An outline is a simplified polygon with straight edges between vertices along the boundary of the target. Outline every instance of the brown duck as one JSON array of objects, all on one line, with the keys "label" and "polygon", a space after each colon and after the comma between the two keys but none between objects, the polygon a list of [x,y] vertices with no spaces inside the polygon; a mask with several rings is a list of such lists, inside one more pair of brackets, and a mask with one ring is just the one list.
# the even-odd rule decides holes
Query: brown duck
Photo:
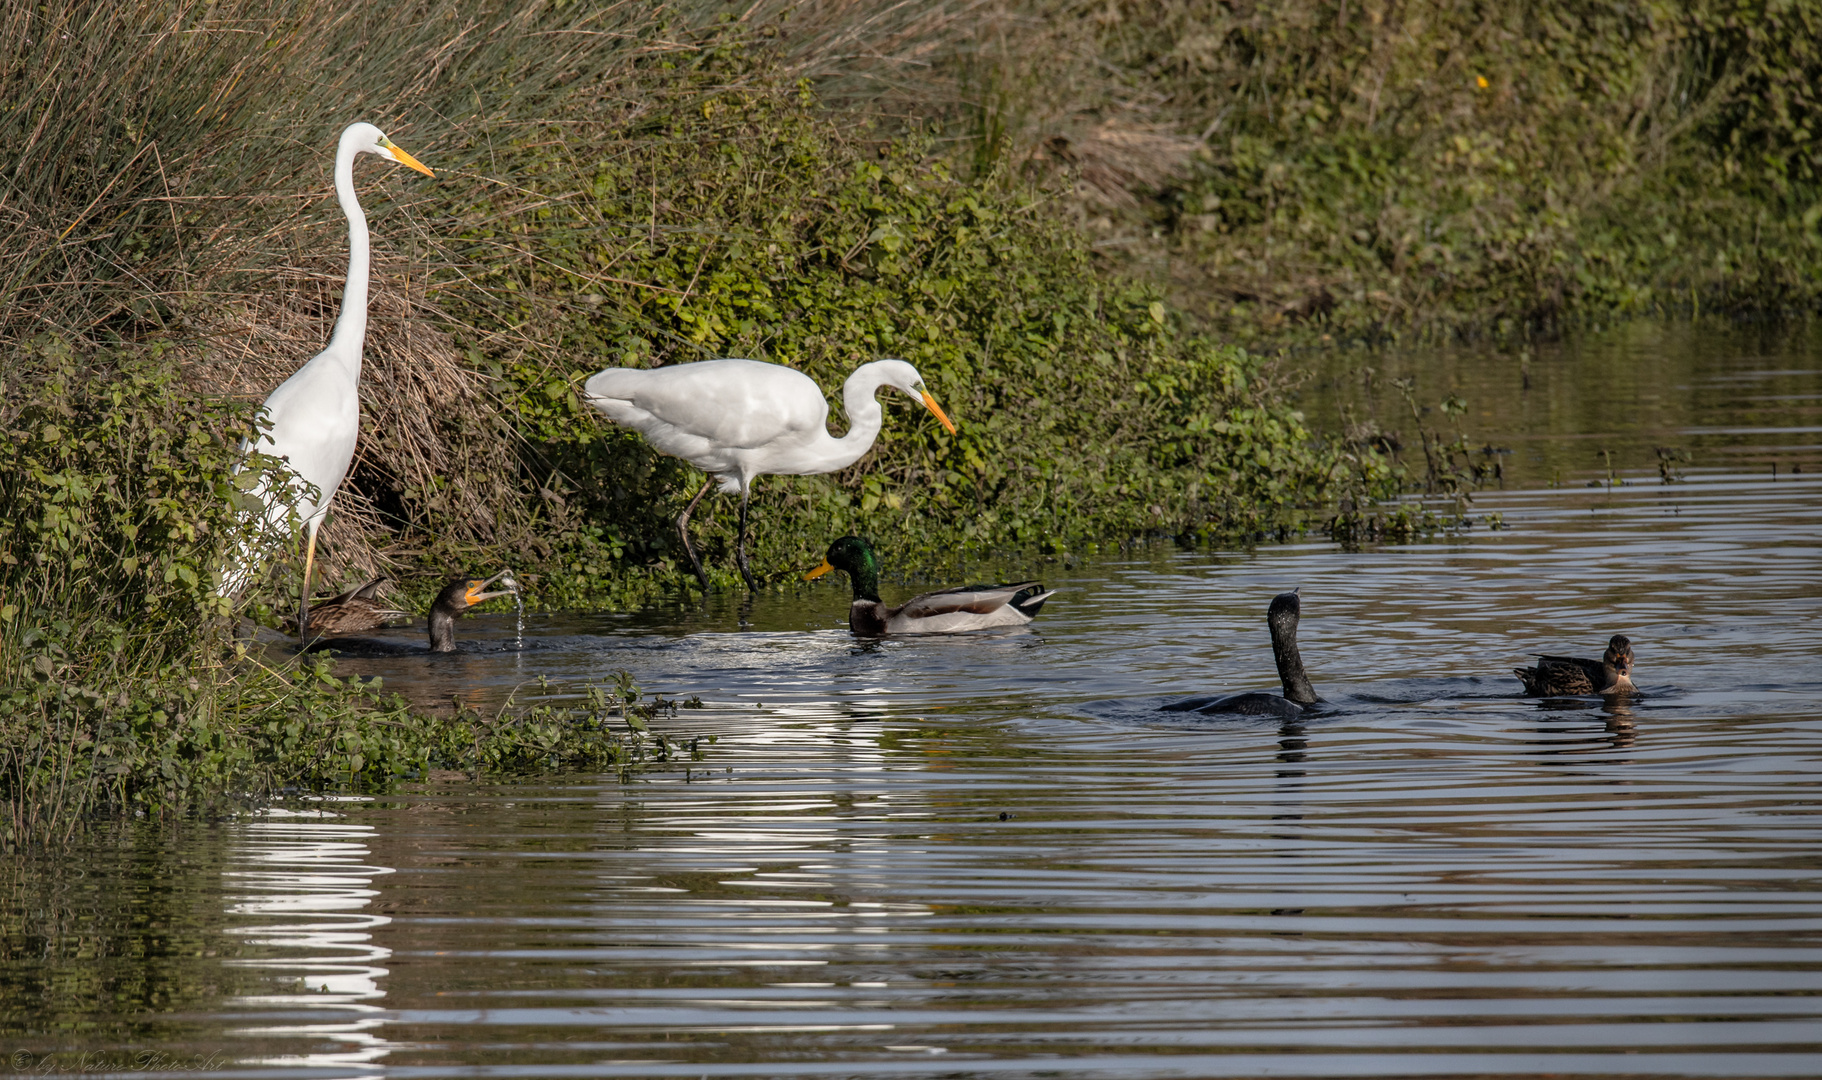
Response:
[{"label": "brown duck", "polygon": [[1525,696],[1565,696],[1630,693],[1636,689],[1631,677],[1634,665],[1633,651],[1629,639],[1622,635],[1613,635],[1600,661],[1579,658],[1541,655],[1535,667],[1513,669],[1523,683]]},{"label": "brown duck", "polygon": [[[309,607],[305,614],[307,639],[360,633],[377,629],[393,618],[409,616],[409,612],[388,608],[377,600],[378,589],[389,579],[378,577],[363,585]],[[428,629],[430,649],[436,652],[455,652],[454,621],[470,608],[492,599],[513,594],[517,587],[508,570],[487,579],[464,577],[453,579],[439,593],[429,612]],[[504,585],[504,589],[487,591],[496,581]]]},{"label": "brown duck", "polygon": [[[374,578],[361,585],[330,598],[314,602],[303,609],[304,619],[303,637],[333,636],[371,631],[382,626],[391,619],[406,616],[408,612],[391,608],[379,600],[378,592],[390,579],[382,575]],[[286,619],[285,624],[289,627],[296,620]]]}]

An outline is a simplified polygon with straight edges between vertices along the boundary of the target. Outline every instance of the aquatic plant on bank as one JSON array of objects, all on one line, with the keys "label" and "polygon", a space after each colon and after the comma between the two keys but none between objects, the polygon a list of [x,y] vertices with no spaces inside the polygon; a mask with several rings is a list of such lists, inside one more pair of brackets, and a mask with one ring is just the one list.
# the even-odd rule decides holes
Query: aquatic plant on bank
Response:
[{"label": "aquatic plant on bank", "polygon": [[195,393],[167,357],[79,358],[50,343],[19,355],[0,379],[0,849],[62,837],[100,813],[165,818],[248,804],[290,790],[379,785],[439,768],[502,773],[533,768],[613,770],[690,752],[647,725],[663,702],[647,702],[628,678],[584,690],[578,705],[505,706],[489,714],[412,704],[377,685],[337,679],[327,657],[252,649],[233,632],[234,605],[213,587],[222,560],[237,554],[249,525],[246,491],[259,473],[230,471],[253,418],[251,406]]}]

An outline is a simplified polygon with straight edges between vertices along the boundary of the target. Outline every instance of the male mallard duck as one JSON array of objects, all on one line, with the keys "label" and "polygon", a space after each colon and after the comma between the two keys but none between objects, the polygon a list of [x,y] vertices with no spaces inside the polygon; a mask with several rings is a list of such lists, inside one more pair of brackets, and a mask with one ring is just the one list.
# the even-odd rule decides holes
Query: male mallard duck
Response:
[{"label": "male mallard duck", "polygon": [[1634,665],[1632,646],[1628,638],[1622,635],[1613,635],[1600,661],[1569,657],[1541,655],[1535,668],[1514,668],[1515,675],[1524,683],[1524,696],[1568,696],[1628,693],[1636,690],[1630,675]]},{"label": "male mallard duck", "polygon": [[[408,615],[405,611],[389,608],[378,600],[379,589],[390,580],[382,574],[364,584],[328,599],[314,602],[304,609],[305,624],[301,637],[317,637],[357,633],[377,629],[391,619]],[[285,618],[284,623],[288,629],[295,625],[295,619]]]},{"label": "male mallard duck", "polygon": [[1162,706],[1163,711],[1221,714],[1298,716],[1308,708],[1321,702],[1306,675],[1295,636],[1300,616],[1300,600],[1297,590],[1276,595],[1268,609],[1268,622],[1276,664],[1283,684],[1283,696],[1264,692],[1247,692],[1218,696],[1200,696]]},{"label": "male mallard duck", "polygon": [[849,619],[852,633],[862,636],[914,633],[952,633],[1028,624],[1055,590],[1044,592],[1039,582],[966,586],[919,595],[896,607],[887,607],[878,596],[879,561],[867,543],[852,535],[833,541],[822,564],[803,576],[808,581],[836,569],[848,572],[854,590]]},{"label": "male mallard duck", "polygon": [[[459,578],[452,581],[441,591],[431,607],[428,619],[430,649],[435,652],[455,652],[453,625],[455,620],[468,609],[490,599],[513,594],[516,590],[516,582],[512,580],[510,571],[503,571],[487,579]],[[506,588],[494,591],[484,591],[488,586],[501,579]]]}]

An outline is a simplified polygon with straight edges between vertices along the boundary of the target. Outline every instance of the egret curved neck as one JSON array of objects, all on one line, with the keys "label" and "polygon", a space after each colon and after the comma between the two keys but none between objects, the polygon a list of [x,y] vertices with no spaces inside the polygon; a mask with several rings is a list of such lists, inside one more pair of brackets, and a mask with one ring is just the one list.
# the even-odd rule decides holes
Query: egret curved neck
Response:
[{"label": "egret curved neck", "polygon": [[338,354],[358,370],[367,322],[368,283],[370,272],[370,245],[367,221],[358,200],[354,184],[353,169],[356,152],[351,141],[345,138],[338,148],[334,176],[336,195],[349,224],[349,265],[341,310],[329,343],[329,351]]},{"label": "egret curved neck", "polygon": [[856,461],[870,449],[882,427],[883,411],[876,397],[877,391],[888,383],[885,374],[874,362],[861,366],[852,373],[844,384],[843,400],[850,426],[845,435],[833,441],[834,447],[827,460],[828,472],[843,468]]}]

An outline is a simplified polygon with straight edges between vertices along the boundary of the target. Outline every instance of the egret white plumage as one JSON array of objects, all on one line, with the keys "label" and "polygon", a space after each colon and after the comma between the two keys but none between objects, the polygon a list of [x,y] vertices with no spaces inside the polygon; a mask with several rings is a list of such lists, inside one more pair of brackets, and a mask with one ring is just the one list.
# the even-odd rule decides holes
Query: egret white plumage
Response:
[{"label": "egret white plumage", "polygon": [[[391,141],[377,126],[362,122],[349,125],[340,136],[333,173],[336,195],[349,224],[349,266],[341,310],[327,347],[272,392],[263,403],[270,425],[252,449],[287,461],[290,471],[311,487],[293,504],[268,504],[267,522],[278,525],[293,508],[308,534],[297,626],[308,627],[308,603],[317,531],[351,462],[360,426],[358,392],[367,316],[370,246],[366,219],[357,197],[353,180],[353,160],[363,152],[402,164],[434,178],[434,173]],[[248,568],[243,565],[231,578],[243,577]]]},{"label": "egret white plumage", "polygon": [[903,360],[887,359],[860,365],[844,383],[843,398],[851,427],[841,439],[832,437],[827,430],[828,404],[819,386],[805,374],[783,365],[745,359],[718,359],[651,369],[609,368],[591,377],[585,385],[586,400],[612,420],[641,432],[659,451],[682,459],[711,475],[676,522],[682,542],[698,579],[707,587],[707,578],[688,538],[688,521],[697,504],[718,480],[723,491],[742,493],[735,560],[749,589],[756,588],[744,551],[752,481],[761,474],[806,475],[836,471],[853,463],[870,449],[882,425],[883,412],[874,394],[882,387],[892,386],[921,401],[952,434],[956,429],[926,388],[916,368]]}]

